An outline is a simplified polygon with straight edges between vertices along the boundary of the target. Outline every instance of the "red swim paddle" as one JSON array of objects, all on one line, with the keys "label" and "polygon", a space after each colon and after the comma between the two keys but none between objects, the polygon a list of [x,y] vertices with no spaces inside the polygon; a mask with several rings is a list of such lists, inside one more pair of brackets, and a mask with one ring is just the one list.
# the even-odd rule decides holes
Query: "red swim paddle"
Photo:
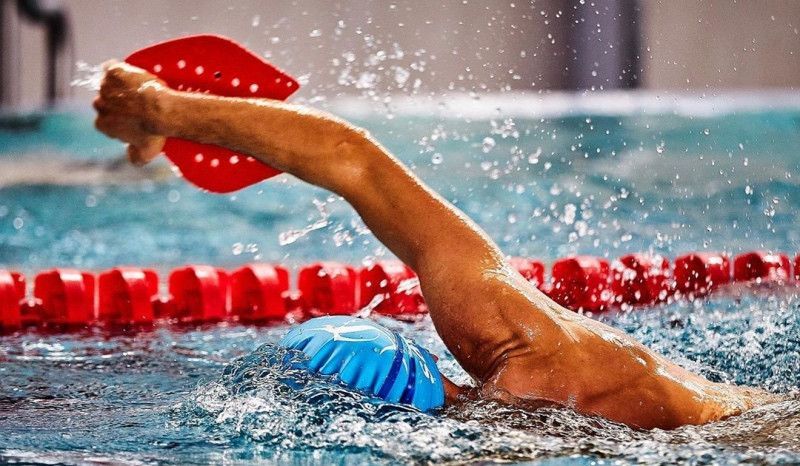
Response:
[{"label": "red swim paddle", "polygon": [[[195,35],[167,41],[136,51],[125,59],[127,63],[147,70],[166,82],[168,86],[177,90],[201,92],[220,96],[237,97],[256,97],[284,100],[299,88],[298,82],[269,63],[230,39],[214,35]],[[279,174],[278,170],[257,161],[253,158],[215,145],[203,144],[170,137],[164,146],[164,153],[180,171],[185,179],[203,189],[216,193],[226,193],[238,190]]]}]

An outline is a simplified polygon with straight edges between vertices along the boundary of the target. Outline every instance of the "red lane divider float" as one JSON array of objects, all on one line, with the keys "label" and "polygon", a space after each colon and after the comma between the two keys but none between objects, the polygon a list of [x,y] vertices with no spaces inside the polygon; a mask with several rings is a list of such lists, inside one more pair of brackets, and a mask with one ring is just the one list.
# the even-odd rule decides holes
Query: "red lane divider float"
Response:
[{"label": "red lane divider float", "polygon": [[95,278],[92,274],[74,269],[55,269],[36,276],[34,284],[34,293],[37,313],[43,324],[56,327],[82,327],[94,322],[96,305],[95,298]]},{"label": "red lane divider float", "polygon": [[416,315],[427,311],[416,274],[406,265],[399,261],[380,261],[361,270],[359,275],[360,289],[360,307],[370,307],[376,312],[386,315]]},{"label": "red lane divider float", "polygon": [[550,297],[558,303],[570,309],[591,312],[599,312],[608,309],[612,303],[612,293],[610,289],[610,267],[608,261],[602,258],[587,256],[575,256],[557,260],[552,267],[552,285],[549,291]]},{"label": "red lane divider float", "polygon": [[794,273],[794,278],[796,281],[800,281],[800,255],[799,255],[795,258],[794,263],[794,269],[793,267]]},{"label": "red lane divider float", "polygon": [[289,294],[289,273],[285,268],[266,264],[250,264],[235,271],[230,277],[231,289],[231,314],[236,317],[242,322],[260,322],[283,319],[293,306]]},{"label": "red lane divider float", "polygon": [[773,254],[760,251],[742,253],[734,258],[734,280],[738,282],[756,280],[766,282],[785,282],[789,280],[791,276],[791,263],[789,257],[784,254]]},{"label": "red lane divider float", "polygon": [[159,316],[174,319],[187,323],[216,322],[224,320],[227,316],[227,310],[229,309],[228,296],[229,276],[224,270],[206,265],[193,265],[173,270],[169,277],[169,289],[170,297],[161,308],[163,313]]},{"label": "red lane divider float", "polygon": [[358,309],[359,299],[358,295],[359,289],[357,285],[358,275],[355,269],[351,265],[335,262],[320,262],[304,267],[299,271],[298,280],[298,287],[308,311],[314,314],[325,315],[351,314]]},{"label": "red lane divider float", "polygon": [[730,261],[726,255],[715,253],[692,253],[678,257],[675,261],[674,272],[676,289],[684,294],[698,296],[707,294],[720,286],[731,282],[731,274]]},{"label": "red lane divider float", "polygon": [[675,292],[672,285],[670,263],[664,256],[641,254],[630,254],[621,257],[611,264],[611,288],[616,303],[631,305],[646,305],[667,300]]},{"label": "red lane divider float", "polygon": [[17,298],[21,301],[24,300],[26,292],[26,283],[25,276],[20,273],[15,272],[11,272],[10,274],[14,283],[15,289],[17,294]]},{"label": "red lane divider float", "polygon": [[25,295],[25,282],[24,278],[21,274],[0,270],[0,329],[14,329],[20,327],[22,323],[21,303]]},{"label": "red lane divider float", "polygon": [[[150,324],[158,320],[192,324],[230,320],[246,323],[260,323],[279,320],[300,320],[313,316],[331,314],[353,314],[361,309],[399,318],[413,318],[427,312],[416,274],[400,261],[381,261],[359,270],[350,265],[336,262],[320,262],[302,267],[298,272],[297,290],[290,289],[290,274],[286,268],[268,264],[248,264],[232,273],[207,265],[190,265],[173,270],[168,278],[168,296],[160,296],[158,276],[153,270],[133,267],[119,267],[94,275],[74,269],[56,269],[38,274],[34,280],[33,299],[25,300],[26,280],[21,274],[0,270],[0,330],[6,331],[28,326],[41,326],[51,329],[81,328],[94,324],[118,326]],[[792,261],[784,254],[756,251],[739,254],[732,262],[726,255],[717,253],[689,253],[676,258],[672,267],[667,259],[658,255],[629,254],[612,261],[597,257],[577,256],[559,259],[552,264],[550,280],[546,281],[544,263],[526,258],[509,258],[509,264],[523,277],[541,289],[557,302],[572,310],[595,313],[613,309],[667,302],[677,295],[692,298],[706,295],[727,283],[775,283],[800,282],[800,255]]]},{"label": "red lane divider float", "polygon": [[153,270],[130,267],[118,267],[101,273],[98,277],[98,321],[114,325],[146,324],[152,323],[155,317],[153,301],[157,298],[159,289],[158,275]]}]

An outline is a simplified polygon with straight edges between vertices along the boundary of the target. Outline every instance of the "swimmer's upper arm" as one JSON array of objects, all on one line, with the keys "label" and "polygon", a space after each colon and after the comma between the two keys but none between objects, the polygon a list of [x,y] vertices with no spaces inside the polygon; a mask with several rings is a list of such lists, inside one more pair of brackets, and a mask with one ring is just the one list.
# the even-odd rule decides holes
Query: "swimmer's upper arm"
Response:
[{"label": "swimmer's upper arm", "polygon": [[494,374],[502,372],[502,364],[515,357],[534,354],[538,360],[551,356],[552,352],[565,347],[564,343],[570,338],[559,325],[561,317],[558,306],[528,283],[524,278],[504,264],[497,268],[487,269],[470,262],[460,262],[456,260],[447,267],[437,267],[435,263],[425,264],[420,268],[420,282],[433,321],[439,334],[447,346],[464,368],[478,380],[486,380]]},{"label": "swimmer's upper arm", "polygon": [[343,144],[351,154],[341,154],[341,158],[360,168],[350,171],[351,178],[341,185],[339,191],[356,209],[372,232],[401,259],[421,274],[446,267],[451,275],[467,274],[486,269],[494,269],[503,264],[503,255],[494,243],[473,221],[426,185],[406,167],[368,136],[364,135],[362,141]]},{"label": "swimmer's upper arm", "polygon": [[[502,318],[506,310],[505,303],[512,297],[530,291],[537,292],[521,277],[509,268],[501,251],[482,229],[458,209],[428,187],[396,159],[366,136],[365,141],[346,144],[351,152],[341,157],[360,169],[349,172],[351,177],[338,191],[354,206],[372,232],[394,253],[417,272],[433,320],[441,334],[447,334],[452,328],[464,330],[458,332],[462,337],[482,344],[491,342],[498,338],[498,331],[505,329],[512,333],[517,325],[516,319]],[[529,300],[520,299],[519,314],[534,318],[535,311]]]}]

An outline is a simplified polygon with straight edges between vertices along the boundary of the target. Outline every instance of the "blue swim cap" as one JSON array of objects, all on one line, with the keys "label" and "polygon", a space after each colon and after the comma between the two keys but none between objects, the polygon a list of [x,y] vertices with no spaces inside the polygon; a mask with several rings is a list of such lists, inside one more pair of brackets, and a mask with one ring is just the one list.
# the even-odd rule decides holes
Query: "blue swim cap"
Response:
[{"label": "blue swim cap", "polygon": [[444,405],[444,388],[441,376],[430,353],[404,337],[369,320],[347,316],[327,316],[312,319],[290,330],[278,344],[284,347],[302,351],[309,359],[304,363],[310,372],[335,376],[349,387],[377,397],[389,402],[409,404],[425,412]]}]

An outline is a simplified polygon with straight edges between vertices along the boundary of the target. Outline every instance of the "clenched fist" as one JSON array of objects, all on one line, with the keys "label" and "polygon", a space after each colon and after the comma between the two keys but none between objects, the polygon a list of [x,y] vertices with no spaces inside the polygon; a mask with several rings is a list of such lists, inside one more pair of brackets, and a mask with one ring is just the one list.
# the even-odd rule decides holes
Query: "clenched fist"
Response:
[{"label": "clenched fist", "polygon": [[95,99],[93,105],[98,114],[95,123],[96,128],[107,135],[128,143],[127,153],[131,162],[138,165],[145,164],[161,153],[166,139],[158,130],[159,113],[158,96],[166,90],[166,85],[155,76],[139,68],[121,62],[107,62],[105,66],[105,73],[98,95]]}]

